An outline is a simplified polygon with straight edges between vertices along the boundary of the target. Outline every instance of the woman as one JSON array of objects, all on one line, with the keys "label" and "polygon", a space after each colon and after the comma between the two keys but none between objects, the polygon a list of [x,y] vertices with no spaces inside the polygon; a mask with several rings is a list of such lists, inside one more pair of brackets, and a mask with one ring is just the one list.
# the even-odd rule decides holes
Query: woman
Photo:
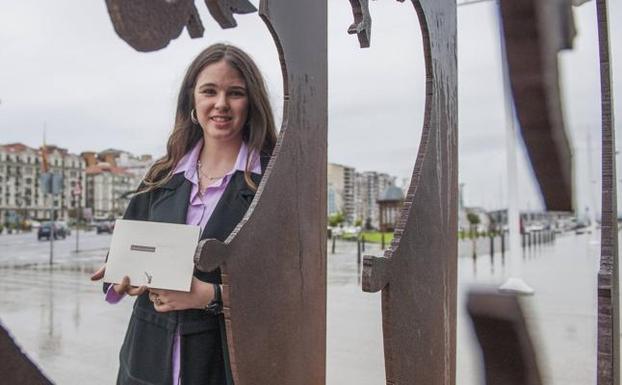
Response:
[{"label": "woman", "polygon": [[[166,155],[151,167],[139,189],[128,205],[124,218],[129,219],[200,225],[202,229],[201,239],[214,238],[224,241],[243,216],[251,202],[276,141],[275,125],[263,79],[256,65],[248,55],[238,48],[223,44],[215,44],[202,51],[188,68],[179,93],[174,129],[168,140]],[[223,318],[219,311],[220,271],[200,272],[195,270],[190,293],[133,287],[126,276],[122,282],[107,289],[106,300],[114,304],[125,294],[137,297],[121,352],[118,384],[205,384],[222,385],[231,383]],[[91,277],[95,280],[103,277],[103,267]]]}]

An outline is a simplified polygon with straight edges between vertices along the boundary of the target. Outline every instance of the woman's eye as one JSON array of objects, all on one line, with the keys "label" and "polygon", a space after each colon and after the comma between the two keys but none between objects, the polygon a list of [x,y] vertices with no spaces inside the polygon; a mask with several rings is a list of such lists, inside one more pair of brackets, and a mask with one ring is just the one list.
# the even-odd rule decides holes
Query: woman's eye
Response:
[{"label": "woman's eye", "polygon": [[216,93],[216,91],[212,89],[204,89],[202,92],[203,94],[208,95],[215,95]]},{"label": "woman's eye", "polygon": [[235,97],[242,97],[246,96],[246,93],[244,91],[234,90],[236,91],[231,91],[230,94]]}]

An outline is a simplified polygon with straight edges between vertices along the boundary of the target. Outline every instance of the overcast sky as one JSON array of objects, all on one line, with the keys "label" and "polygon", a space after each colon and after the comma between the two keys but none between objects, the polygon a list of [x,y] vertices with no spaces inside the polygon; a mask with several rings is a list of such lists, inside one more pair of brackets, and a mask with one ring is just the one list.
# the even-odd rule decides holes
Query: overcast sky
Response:
[{"label": "overcast sky", "polygon": [[[118,148],[137,154],[148,153],[161,157],[172,125],[176,94],[185,68],[198,52],[213,42],[226,41],[242,47],[255,58],[267,79],[274,110],[280,123],[282,112],[282,79],[275,46],[264,24],[256,14],[237,16],[238,28],[223,31],[210,16],[203,2],[196,1],[206,31],[202,39],[190,39],[186,31],[165,49],[149,53],[137,53],[115,34],[104,1],[88,2],[76,0],[38,1],[34,0],[0,1],[0,143],[21,142],[31,146],[40,146],[45,126],[48,143],[67,148],[72,152]],[[386,0],[369,3],[373,21],[371,49],[359,49],[356,37],[345,33],[353,18],[348,0],[329,0],[329,161],[356,167],[358,171],[376,170],[390,173],[402,179],[410,177],[419,143],[423,118],[424,76],[421,34],[412,4]],[[506,205],[505,127],[496,12],[494,2],[458,7],[458,34],[460,181],[465,184],[466,203],[491,209]],[[600,207],[600,106],[595,5],[593,1],[575,9],[578,32],[574,50],[560,54],[565,116],[574,149],[578,207],[582,212],[587,205]],[[615,95],[622,97],[620,48],[622,6],[616,1],[609,1],[610,12]],[[520,206],[536,210],[542,204],[521,148],[519,162]],[[622,107],[616,102],[615,113],[622,119]],[[593,150],[588,152],[588,136]],[[591,152],[592,175],[589,170]]]}]

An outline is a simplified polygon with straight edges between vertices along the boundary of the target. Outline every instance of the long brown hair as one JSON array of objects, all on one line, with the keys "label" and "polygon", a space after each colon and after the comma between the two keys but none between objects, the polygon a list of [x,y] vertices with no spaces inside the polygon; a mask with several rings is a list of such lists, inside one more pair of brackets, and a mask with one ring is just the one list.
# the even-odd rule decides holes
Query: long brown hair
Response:
[{"label": "long brown hair", "polygon": [[251,154],[258,155],[267,155],[271,154],[276,142],[276,133],[274,119],[270,105],[264,80],[257,66],[249,55],[237,47],[226,44],[218,43],[209,46],[198,55],[189,66],[184,77],[178,96],[174,128],[168,140],[166,155],[155,162],[145,176],[143,182],[143,187],[140,192],[145,192],[160,187],[169,181],[172,176],[172,172],[183,156],[191,150],[203,136],[202,128],[197,124],[193,123],[191,117],[191,111],[194,107],[194,90],[198,74],[207,66],[224,60],[239,72],[245,81],[249,100],[248,117],[242,131],[243,139],[249,149],[249,154],[244,173],[246,183],[253,189],[258,188],[250,177]]}]

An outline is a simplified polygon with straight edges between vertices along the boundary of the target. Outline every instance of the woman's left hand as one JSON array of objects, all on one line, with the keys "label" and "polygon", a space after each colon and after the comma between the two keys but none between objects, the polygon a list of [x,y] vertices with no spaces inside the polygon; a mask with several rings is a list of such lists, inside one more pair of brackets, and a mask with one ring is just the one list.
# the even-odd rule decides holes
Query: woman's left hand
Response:
[{"label": "woman's left hand", "polygon": [[160,289],[149,289],[149,299],[153,302],[155,310],[159,312],[166,312],[175,310],[198,309],[204,309],[212,300],[215,294],[213,284],[204,282],[193,276],[190,292],[175,291]]}]

